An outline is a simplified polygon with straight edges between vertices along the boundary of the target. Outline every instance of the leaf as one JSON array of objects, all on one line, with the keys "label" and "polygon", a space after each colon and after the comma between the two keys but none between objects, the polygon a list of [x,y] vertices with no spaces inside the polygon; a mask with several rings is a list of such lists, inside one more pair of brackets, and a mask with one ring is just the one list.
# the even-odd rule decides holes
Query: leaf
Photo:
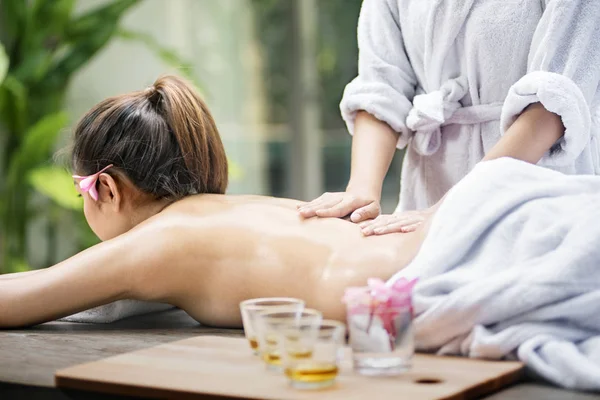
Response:
[{"label": "leaf", "polygon": [[128,30],[121,28],[117,30],[117,35],[121,38],[125,40],[140,42],[156,54],[156,55],[162,62],[171,67],[175,68],[186,78],[194,83],[198,87],[199,85],[195,80],[192,73],[193,68],[190,62],[186,60],[174,51],[161,45],[152,35],[142,32]]},{"label": "leaf", "polygon": [[83,203],[82,198],[78,194],[73,183],[73,179],[67,170],[54,166],[45,166],[36,168],[30,171],[27,177],[28,181],[33,188],[37,191],[49,198],[58,205],[66,209],[81,210]]},{"label": "leaf", "polygon": [[46,116],[40,120],[26,132],[24,140],[19,149],[17,156],[19,160],[21,168],[31,167],[45,161],[51,152],[59,134],[67,124],[68,120],[67,112],[61,111]]},{"label": "leaf", "polygon": [[9,37],[17,38],[25,25],[27,18],[27,1],[19,0],[2,0],[0,3],[0,18],[1,16],[0,24],[6,31]]},{"label": "leaf", "polygon": [[70,22],[64,38],[71,45],[54,63],[47,75],[47,79],[44,83],[45,90],[64,90],[72,75],[91,60],[114,36],[120,19],[128,9],[137,4],[140,0],[115,0],[107,5],[97,8]]},{"label": "leaf", "polygon": [[12,267],[10,272],[16,273],[29,271],[32,269],[29,265],[28,263],[23,260],[19,259],[20,260],[17,260],[12,263]]},{"label": "leaf", "polygon": [[5,77],[0,92],[2,107],[0,110],[6,127],[14,133],[22,132],[25,128],[26,121],[27,93],[27,89],[22,82],[17,79],[11,74]]},{"label": "leaf", "polygon": [[51,1],[45,0],[37,0],[33,6],[33,17],[36,26],[40,27],[46,35],[49,32],[56,34],[67,28],[76,0],[55,0]]},{"label": "leaf", "polygon": [[22,62],[17,67],[13,69],[12,73],[17,78],[28,86],[32,86],[44,78],[53,61],[53,54],[45,48],[41,47],[28,52]]},{"label": "leaf", "polygon": [[60,132],[64,128],[68,121],[68,117],[66,113],[61,111],[57,113],[48,115],[39,121],[27,131],[23,142],[16,152],[12,159],[7,173],[8,177],[9,188],[13,188],[17,186],[20,178],[30,169],[46,161]]},{"label": "leaf", "polygon": [[230,160],[228,160],[228,164],[229,174],[230,179],[234,180],[234,181],[242,179],[244,175],[243,169],[235,162]]},{"label": "leaf", "polygon": [[7,257],[4,259],[5,265],[1,265],[0,271],[0,275],[4,273],[17,273],[24,272],[32,270],[30,266],[23,258],[19,257]]},{"label": "leaf", "polygon": [[32,89],[39,83],[45,83],[45,76],[59,55],[64,46],[62,39],[64,32],[68,29],[75,0],[29,0],[27,16],[24,32],[18,36],[18,60],[11,70],[12,74]]},{"label": "leaf", "polygon": [[116,24],[127,10],[139,3],[139,0],[116,0],[104,6],[96,8],[71,21],[65,33],[66,41],[75,42],[83,40],[95,34],[98,29],[107,24]]},{"label": "leaf", "polygon": [[9,60],[4,48],[2,44],[0,42],[0,85],[1,85],[8,72]]}]

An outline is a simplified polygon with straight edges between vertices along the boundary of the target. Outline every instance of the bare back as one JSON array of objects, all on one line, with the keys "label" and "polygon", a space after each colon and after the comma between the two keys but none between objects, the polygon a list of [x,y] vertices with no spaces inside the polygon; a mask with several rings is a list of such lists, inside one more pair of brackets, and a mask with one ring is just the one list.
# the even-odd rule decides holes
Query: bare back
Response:
[{"label": "bare back", "polygon": [[[258,196],[237,196],[203,195],[188,198],[169,207],[158,216],[163,223],[173,223],[180,227],[182,252],[178,267],[186,271],[177,287],[190,286],[190,291],[178,289],[178,304],[198,320],[218,325],[235,325],[239,323],[238,302],[248,298],[286,295],[305,299],[308,305],[321,309],[330,317],[343,319],[342,294],[345,287],[364,285],[369,277],[388,278],[411,261],[418,251],[425,236],[425,228],[412,233],[364,237],[356,224],[340,219],[301,218],[296,211],[298,201]],[[191,280],[199,285],[188,285]]]},{"label": "bare back", "polygon": [[364,285],[369,277],[389,278],[413,259],[425,237],[429,224],[425,223],[414,233],[364,237],[356,224],[340,219],[301,219],[296,210],[297,201],[256,196],[197,195],[176,202],[126,233],[88,249],[50,268],[22,275],[0,277],[0,328],[36,324],[65,316],[93,307],[125,298],[165,302],[178,306],[202,323],[217,326],[241,326],[238,303],[246,298],[280,296],[290,296],[305,299],[308,306],[321,309],[328,318],[344,319],[344,311],[341,300],[345,287]]}]

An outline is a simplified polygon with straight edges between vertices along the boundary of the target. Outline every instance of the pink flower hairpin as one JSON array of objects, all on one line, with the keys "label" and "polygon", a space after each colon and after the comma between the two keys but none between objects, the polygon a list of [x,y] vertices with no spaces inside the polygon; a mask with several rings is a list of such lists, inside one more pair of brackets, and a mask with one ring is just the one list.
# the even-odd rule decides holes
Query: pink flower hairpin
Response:
[{"label": "pink flower hairpin", "polygon": [[96,201],[98,200],[98,192],[96,187],[96,183],[99,176],[109,168],[113,167],[113,164],[110,164],[98,172],[94,174],[86,176],[72,175],[73,178],[80,180],[77,184],[81,192],[88,192],[92,199]]}]

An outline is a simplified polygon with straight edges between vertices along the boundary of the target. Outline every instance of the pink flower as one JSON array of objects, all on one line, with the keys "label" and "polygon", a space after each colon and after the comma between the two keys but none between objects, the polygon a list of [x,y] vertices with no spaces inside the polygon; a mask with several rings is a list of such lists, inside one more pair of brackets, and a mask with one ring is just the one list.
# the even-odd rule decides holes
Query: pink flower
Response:
[{"label": "pink flower", "polygon": [[418,279],[407,280],[406,278],[401,278],[395,282],[392,286],[387,285],[384,281],[378,278],[368,278],[366,287],[350,287],[345,290],[344,296],[342,301],[347,304],[359,303],[362,304],[369,304],[376,307],[384,306],[391,307],[396,307],[409,306],[411,303],[411,296],[413,288]]},{"label": "pink flower", "polygon": [[78,184],[81,192],[89,192],[91,198],[96,201],[98,200],[98,192],[96,187],[96,183],[99,176],[105,171],[113,166],[113,164],[110,164],[98,172],[92,175],[86,176],[73,175],[72,178],[80,180]]},{"label": "pink flower", "polygon": [[417,283],[417,279],[408,280],[404,278],[400,278],[391,285],[387,285],[384,281],[378,278],[368,278],[366,287],[352,287],[346,289],[343,299],[344,303],[348,304],[348,313],[351,314],[368,312],[370,316],[367,330],[367,334],[371,327],[374,317],[377,316],[381,321],[383,328],[387,331],[392,349],[394,348],[396,336],[396,328],[394,322],[395,318],[399,315],[401,309],[409,308],[412,316],[412,307],[411,296],[414,285]]},{"label": "pink flower", "polygon": [[386,285],[384,281],[378,278],[370,278],[367,280],[367,284],[370,290],[371,296],[374,300],[381,302],[387,302],[390,297],[392,293],[392,289]]},{"label": "pink flower", "polygon": [[414,286],[417,282],[419,278],[415,278],[411,280],[407,280],[406,278],[401,278],[397,280],[396,280],[392,286],[392,290],[395,292],[406,292],[411,293]]}]

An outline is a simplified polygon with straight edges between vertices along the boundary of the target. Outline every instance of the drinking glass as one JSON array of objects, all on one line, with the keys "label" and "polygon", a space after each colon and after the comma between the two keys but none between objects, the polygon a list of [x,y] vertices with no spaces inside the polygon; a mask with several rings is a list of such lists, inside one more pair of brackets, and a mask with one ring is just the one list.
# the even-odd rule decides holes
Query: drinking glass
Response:
[{"label": "drinking glass", "polygon": [[[300,389],[318,389],[333,385],[338,374],[339,363],[341,360],[342,350],[345,340],[346,327],[343,323],[331,320],[324,320],[315,328],[311,325],[301,323],[282,331],[280,345],[284,371],[292,387]],[[303,357],[297,357],[297,353],[307,355]]]},{"label": "drinking glass", "polygon": [[300,311],[304,309],[305,303],[304,301],[296,298],[278,297],[274,297],[272,298],[259,298],[246,300],[241,302],[240,306],[245,336],[248,341],[253,352],[256,356],[260,353],[259,348],[259,342],[257,336],[257,328],[256,317],[259,312],[271,309],[288,309],[292,311]]},{"label": "drinking glass", "polygon": [[[322,313],[313,309],[293,310],[273,309],[260,312],[257,315],[257,335],[261,357],[269,370],[282,371],[281,352],[282,348],[280,346],[282,334],[298,327],[302,327],[316,335],[319,326],[322,320]],[[311,349],[302,347],[302,343],[299,342],[292,356],[300,359],[311,357]]]},{"label": "drinking glass", "polygon": [[409,369],[414,351],[413,324],[413,314],[409,293],[392,294],[399,297],[393,299],[394,306],[383,306],[376,302],[368,304],[361,302],[347,301],[347,322],[349,333],[350,348],[352,348],[354,369],[362,375],[398,375]]}]

